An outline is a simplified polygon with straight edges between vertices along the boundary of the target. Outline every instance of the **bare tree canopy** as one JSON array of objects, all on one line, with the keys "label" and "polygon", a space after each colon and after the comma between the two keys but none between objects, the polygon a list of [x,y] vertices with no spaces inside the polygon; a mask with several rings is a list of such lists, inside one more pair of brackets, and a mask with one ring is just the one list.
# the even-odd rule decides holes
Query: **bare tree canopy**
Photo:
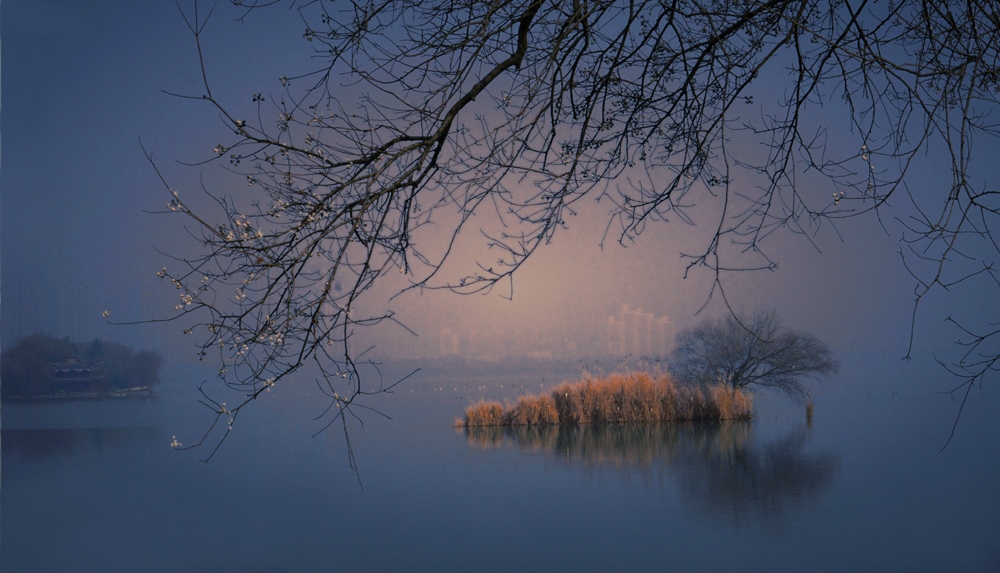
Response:
[{"label": "bare tree canopy", "polygon": [[[202,59],[203,91],[179,95],[211,105],[231,135],[206,156],[234,173],[242,191],[208,189],[220,209],[206,212],[173,189],[168,208],[185,215],[204,251],[160,272],[182,293],[177,315],[222,365],[219,376],[242,397],[236,407],[210,403],[220,418],[233,418],[241,408],[307,362],[316,363],[336,420],[357,395],[381,389],[361,383],[357,351],[348,344],[357,328],[394,318],[365,305],[366,293],[388,274],[407,277],[409,288],[445,288],[468,294],[506,286],[519,266],[562,228],[586,196],[607,210],[607,239],[631,242],[651,223],[673,220],[712,227],[701,250],[684,254],[691,269],[705,269],[716,278],[710,294],[724,294],[722,278],[731,270],[775,269],[766,238],[778,230],[812,238],[821,226],[866,213],[882,218],[892,198],[914,206],[901,253],[916,281],[916,302],[963,279],[1000,285],[992,265],[1000,250],[990,233],[1000,210],[1000,193],[977,165],[976,141],[996,137],[997,88],[1000,83],[1000,13],[993,2],[769,0],[595,1],[312,0],[292,3],[304,23],[303,41],[316,47],[310,70],[280,78],[279,93],[248,94],[245,102],[222,101],[215,96],[201,41],[208,18],[196,9],[184,13]],[[454,279],[438,271],[474,214],[497,220],[486,230],[490,260]],[[996,325],[982,332],[968,329],[972,350],[956,367],[970,385],[999,365]],[[952,182],[928,194],[911,193],[908,176],[919,157],[939,157]],[[279,2],[233,0],[240,18]]]},{"label": "bare tree canopy", "polygon": [[684,382],[706,386],[723,384],[734,389],[757,387],[777,389],[799,399],[807,395],[803,380],[837,372],[838,366],[828,347],[814,336],[789,330],[783,327],[775,312],[759,312],[745,320],[731,315],[722,320],[705,322],[695,328],[679,333],[670,367],[671,373]]}]

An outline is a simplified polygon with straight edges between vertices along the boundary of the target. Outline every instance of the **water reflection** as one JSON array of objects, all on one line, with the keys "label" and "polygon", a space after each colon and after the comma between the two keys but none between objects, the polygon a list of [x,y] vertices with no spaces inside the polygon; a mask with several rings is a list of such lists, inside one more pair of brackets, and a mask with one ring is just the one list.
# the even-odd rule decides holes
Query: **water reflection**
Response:
[{"label": "water reflection", "polygon": [[12,429],[3,429],[1,445],[5,462],[10,461],[37,462],[52,458],[62,458],[74,453],[92,454],[107,451],[117,451],[133,447],[146,447],[163,442],[159,429],[152,427],[139,427],[123,428],[114,427],[110,428]]},{"label": "water reflection", "polygon": [[465,433],[469,444],[481,448],[495,448],[511,442],[523,451],[544,453],[571,464],[580,464],[587,467],[609,467],[629,471],[653,469],[663,470],[675,478],[667,482],[676,483],[683,500],[697,507],[700,513],[736,521],[755,520],[779,521],[786,511],[805,507],[829,488],[840,469],[840,455],[835,453],[809,450],[809,429],[800,427],[775,440],[755,439],[752,422],[695,423],[656,426],[609,426],[490,428],[468,428]]},{"label": "water reflection", "polygon": [[763,443],[752,440],[712,446],[707,444],[693,454],[700,463],[686,464],[680,473],[679,486],[684,498],[695,503],[703,510],[714,515],[727,515],[738,521],[748,518],[779,518],[788,510],[805,508],[831,485],[840,468],[840,455],[830,452],[808,452],[808,430],[801,428],[790,432],[782,438]]}]

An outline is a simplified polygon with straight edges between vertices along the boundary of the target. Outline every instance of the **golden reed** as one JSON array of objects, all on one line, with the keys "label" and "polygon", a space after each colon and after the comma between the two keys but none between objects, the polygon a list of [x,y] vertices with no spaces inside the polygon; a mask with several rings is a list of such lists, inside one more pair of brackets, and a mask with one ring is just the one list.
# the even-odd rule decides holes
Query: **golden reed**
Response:
[{"label": "golden reed", "polygon": [[564,382],[549,394],[538,396],[521,396],[516,402],[505,407],[496,402],[481,402],[467,408],[465,419],[456,421],[466,427],[501,426],[532,426],[602,424],[644,424],[685,420],[746,420],[752,418],[752,401],[749,393],[721,386],[704,389],[676,385],[670,377],[665,375],[655,379],[647,373],[612,374],[604,379],[586,380],[572,384]]}]

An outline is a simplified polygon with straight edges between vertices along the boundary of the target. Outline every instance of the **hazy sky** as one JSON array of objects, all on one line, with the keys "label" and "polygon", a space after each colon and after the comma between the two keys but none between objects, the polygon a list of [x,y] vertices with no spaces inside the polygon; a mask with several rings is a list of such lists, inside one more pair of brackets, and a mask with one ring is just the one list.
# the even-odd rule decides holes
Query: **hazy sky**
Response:
[{"label": "hazy sky", "polygon": [[[164,314],[175,298],[154,275],[165,262],[154,248],[170,249],[177,234],[183,232],[179,220],[143,212],[163,209],[169,197],[141,152],[140,139],[181,188],[196,188],[200,170],[178,169],[175,160],[196,161],[214,146],[219,125],[204,107],[166,95],[162,92],[200,93],[195,44],[173,2],[102,2],[14,1],[2,3],[2,138],[3,343],[37,330],[80,338],[99,336],[130,341],[140,332],[147,345],[165,329],[108,327],[99,314],[108,308],[116,319],[153,318],[143,313]],[[206,39],[211,68],[218,73],[220,92],[251,94],[251,83],[275,84],[278,73],[266,73],[272,58],[260,36],[279,33],[278,27],[259,21],[257,26],[234,24],[223,3]],[[295,24],[285,34],[301,34]]]},{"label": "hazy sky", "polygon": [[[143,212],[162,209],[169,198],[142,154],[140,140],[156,159],[174,187],[195,194],[202,176],[209,185],[228,184],[216,170],[183,167],[173,160],[203,160],[228,132],[206,105],[165,95],[162,91],[201,94],[195,44],[173,2],[7,0],[0,4],[2,31],[2,163],[0,182],[2,221],[2,340],[5,345],[36,330],[83,340],[97,336],[166,349],[164,353],[195,351],[180,335],[181,324],[112,328],[99,316],[107,308],[117,320],[169,316],[177,294],[154,275],[168,261],[155,249],[183,249],[181,218]],[[599,247],[607,217],[605,206],[584,200],[580,214],[515,277],[512,303],[496,295],[464,297],[443,293],[406,295],[390,305],[431,347],[442,328],[517,338],[528,331],[547,341],[576,340],[580,352],[603,348],[607,317],[625,304],[670,317],[681,328],[702,319],[693,315],[708,294],[708,277],[699,273],[684,281],[680,252],[696,249],[705,230],[676,221],[651,227],[628,249],[611,240]],[[780,265],[778,272],[733,276],[728,283],[732,303],[740,309],[775,307],[792,327],[817,333],[839,352],[875,347],[896,358],[904,354],[914,286],[898,260],[900,226],[889,217],[884,229],[871,217],[842,224],[842,242],[829,229],[819,235],[821,254],[800,237],[779,236],[770,244]],[[302,68],[311,50],[302,38],[303,25],[296,13],[280,7],[238,23],[238,11],[227,2],[220,2],[205,34],[206,61],[217,98],[250,108],[252,94],[279,92],[278,77]],[[927,350],[955,337],[942,321],[952,309],[965,310],[984,294],[975,290],[930,304],[917,322]],[[403,344],[398,332],[376,337],[386,345]],[[718,304],[705,312],[718,315]]]}]

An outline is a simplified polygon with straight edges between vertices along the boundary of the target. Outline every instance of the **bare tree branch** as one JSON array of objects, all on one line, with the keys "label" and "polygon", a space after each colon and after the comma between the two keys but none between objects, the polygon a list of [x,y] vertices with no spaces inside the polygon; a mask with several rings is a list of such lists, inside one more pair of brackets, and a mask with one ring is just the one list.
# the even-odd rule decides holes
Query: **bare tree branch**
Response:
[{"label": "bare tree branch", "polygon": [[838,366],[828,347],[814,336],[783,329],[775,312],[759,312],[748,318],[731,315],[720,321],[708,321],[695,328],[679,333],[671,367],[672,373],[684,382],[708,387],[723,384],[736,390],[753,387],[774,388],[799,399],[806,395],[803,378],[814,378],[836,372]]},{"label": "bare tree branch", "polygon": [[[167,185],[170,209],[186,218],[203,251],[159,273],[179,290],[178,314],[198,337],[200,356],[215,355],[222,381],[241,396],[238,405],[213,411],[227,419],[309,363],[318,370],[336,421],[357,397],[386,389],[363,381],[351,341],[357,329],[394,319],[390,312],[371,311],[371,288],[389,273],[403,273],[412,288],[442,288],[468,294],[511,283],[513,273],[563,226],[585,196],[607,206],[606,238],[628,244],[654,222],[712,220],[714,230],[701,249],[685,255],[689,268],[714,274],[712,291],[724,294],[723,279],[730,271],[778,268],[768,249],[769,236],[787,231],[812,241],[821,228],[868,212],[880,219],[890,207],[905,228],[902,256],[916,283],[913,314],[929,293],[973,280],[1000,287],[992,268],[1000,251],[991,233],[1000,212],[1000,190],[977,167],[976,138],[996,138],[997,89],[1000,84],[1000,12],[989,2],[766,0],[504,1],[314,0],[291,3],[307,27],[302,39],[314,45],[316,66],[310,72],[282,78],[279,95],[247,94],[252,104],[217,100],[201,44],[207,16],[184,14],[197,47],[205,93],[191,97],[211,107],[231,134],[204,161],[221,164],[247,185],[244,190],[210,189],[217,211],[203,211]],[[452,280],[440,271],[474,214],[495,216],[497,224],[483,231],[497,257]],[[928,154],[945,154],[952,177],[950,188],[913,191],[912,168]],[[275,2],[237,2],[241,19]],[[896,212],[904,199],[913,202],[915,217]],[[960,361],[975,377],[981,362]]]}]

